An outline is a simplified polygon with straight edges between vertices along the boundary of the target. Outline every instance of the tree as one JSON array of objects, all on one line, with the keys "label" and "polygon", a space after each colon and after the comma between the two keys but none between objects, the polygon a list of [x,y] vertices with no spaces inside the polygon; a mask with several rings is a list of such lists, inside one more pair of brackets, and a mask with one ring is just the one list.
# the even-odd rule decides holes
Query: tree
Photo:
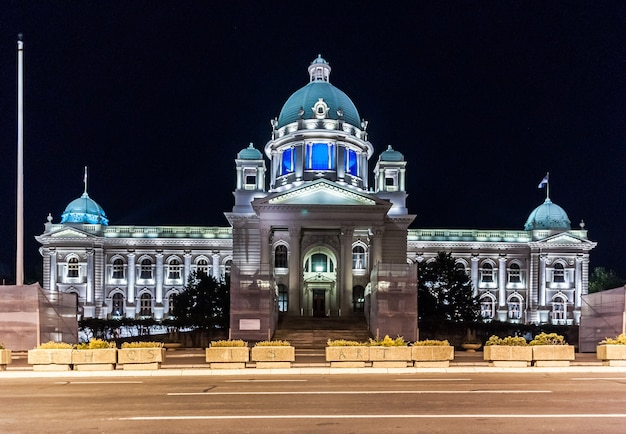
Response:
[{"label": "tree", "polygon": [[173,313],[179,326],[205,330],[228,328],[230,304],[229,285],[225,280],[219,281],[201,271],[190,273],[188,281],[183,291],[175,297]]},{"label": "tree", "polygon": [[480,307],[477,297],[473,296],[472,282],[462,267],[458,267],[450,253],[439,252],[434,260],[420,265],[418,272],[418,309],[419,317],[431,321],[447,321],[468,323],[480,321]]},{"label": "tree", "polygon": [[589,279],[588,293],[593,293],[619,287],[626,284],[626,280],[618,276],[613,270],[602,267],[595,267]]}]

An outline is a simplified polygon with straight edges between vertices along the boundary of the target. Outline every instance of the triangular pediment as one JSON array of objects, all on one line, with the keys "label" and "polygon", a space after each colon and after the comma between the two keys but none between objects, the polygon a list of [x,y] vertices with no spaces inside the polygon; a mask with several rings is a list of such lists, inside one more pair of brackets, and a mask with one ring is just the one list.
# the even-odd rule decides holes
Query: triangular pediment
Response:
[{"label": "triangular pediment", "polygon": [[591,241],[577,237],[571,234],[565,232],[550,236],[541,240],[537,241],[538,243],[549,244],[594,244]]},{"label": "triangular pediment", "polygon": [[275,193],[265,197],[257,202],[259,204],[282,205],[316,205],[371,206],[388,203],[364,193],[358,192],[327,180],[318,180],[294,188],[284,192]]},{"label": "triangular pediment", "polygon": [[72,228],[66,228],[50,234],[50,237],[55,238],[86,238],[90,236],[90,235],[85,233],[85,232]]}]

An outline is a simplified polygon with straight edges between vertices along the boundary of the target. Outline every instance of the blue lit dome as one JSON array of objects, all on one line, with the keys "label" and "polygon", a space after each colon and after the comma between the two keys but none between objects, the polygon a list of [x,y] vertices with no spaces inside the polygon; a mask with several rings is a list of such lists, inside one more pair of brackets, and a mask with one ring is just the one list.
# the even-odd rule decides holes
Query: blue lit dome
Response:
[{"label": "blue lit dome", "polygon": [[533,210],[526,221],[524,228],[526,230],[542,229],[557,230],[571,230],[571,223],[564,209],[553,203],[548,197],[544,203]]},{"label": "blue lit dome", "polygon": [[83,223],[108,225],[108,220],[102,207],[89,197],[86,191],[81,197],[76,199],[69,203],[62,215],[61,223]]},{"label": "blue lit dome", "polygon": [[386,161],[397,162],[404,161],[404,157],[403,154],[397,151],[393,150],[392,146],[390,144],[387,149],[388,150],[386,150],[380,154],[379,160],[382,161]]},{"label": "blue lit dome", "polygon": [[250,143],[249,147],[242,150],[237,154],[237,159],[248,160],[261,160],[263,159],[262,154],[260,151],[255,148],[254,147],[252,143]]},{"label": "blue lit dome", "polygon": [[360,127],[361,122],[359,114],[353,102],[345,93],[329,83],[329,77],[331,69],[327,61],[319,56],[309,65],[310,82],[290,96],[284,105],[279,115],[277,127],[279,128],[296,121],[301,117],[303,119],[312,119],[316,118],[313,107],[321,98],[329,107],[327,118],[331,119],[338,120],[341,112],[344,121],[356,127]]}]

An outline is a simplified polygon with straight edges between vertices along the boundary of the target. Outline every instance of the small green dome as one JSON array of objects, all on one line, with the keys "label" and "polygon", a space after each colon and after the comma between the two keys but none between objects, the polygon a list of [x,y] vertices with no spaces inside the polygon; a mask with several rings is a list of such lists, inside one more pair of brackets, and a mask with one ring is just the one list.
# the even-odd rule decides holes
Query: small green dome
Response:
[{"label": "small green dome", "polygon": [[252,143],[250,143],[249,147],[242,150],[237,154],[237,159],[250,160],[259,160],[263,159],[262,154],[260,151],[255,148],[254,147]]},{"label": "small green dome", "polygon": [[553,203],[548,197],[544,203],[533,210],[525,223],[524,230],[546,229],[553,230],[571,230],[571,223],[564,209]]},{"label": "small green dome", "polygon": [[388,150],[386,150],[380,154],[379,160],[381,161],[385,161],[398,162],[404,161],[404,157],[403,154],[397,151],[393,150],[392,146],[390,144],[387,149]]},{"label": "small green dome", "polygon": [[63,213],[61,223],[83,223],[108,225],[108,219],[102,207],[89,197],[86,191],[81,197],[70,202]]}]

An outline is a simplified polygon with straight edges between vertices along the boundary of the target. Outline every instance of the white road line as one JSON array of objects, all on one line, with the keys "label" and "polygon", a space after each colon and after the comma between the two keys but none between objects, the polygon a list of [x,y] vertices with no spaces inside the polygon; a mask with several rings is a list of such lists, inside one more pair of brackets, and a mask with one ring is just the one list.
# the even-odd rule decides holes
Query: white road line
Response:
[{"label": "white road line", "polygon": [[435,378],[431,379],[427,378],[411,378],[407,379],[397,379],[394,381],[405,382],[421,382],[440,381],[472,381],[472,379],[468,378]]},{"label": "white road line", "polygon": [[573,378],[570,380],[585,381],[589,381],[608,380],[614,381],[617,380],[622,380],[620,381],[626,380],[626,377],[591,377],[587,378],[583,377],[584,378]]},{"label": "white road line", "polygon": [[228,380],[224,382],[231,383],[253,383],[257,382],[264,383],[272,383],[293,382],[306,382],[309,380],[300,379],[296,379],[290,380],[292,379],[280,380],[275,380],[249,379],[246,379],[242,380]]},{"label": "white road line", "polygon": [[443,414],[439,415],[433,414],[384,414],[380,415],[366,414],[326,415],[232,415],[200,416],[141,416],[122,418],[112,418],[109,420],[144,421],[173,420],[228,420],[247,419],[251,420],[260,419],[401,419],[405,418],[420,419],[452,419],[475,418],[534,419],[557,418],[561,419],[578,418],[593,418],[597,419],[610,418],[626,418],[626,413],[596,414],[479,414]]},{"label": "white road line", "polygon": [[249,392],[173,392],[167,393],[167,396],[181,396],[212,395],[221,396],[228,395],[379,395],[402,394],[518,394],[553,393],[547,390],[448,390],[444,391],[430,390],[410,390],[406,391],[396,390],[388,390],[386,391],[292,391],[279,391],[273,392],[269,391]]},{"label": "white road line", "polygon": [[54,384],[70,384],[74,385],[87,384],[91,385],[94,384],[141,384],[144,382],[142,381],[57,381],[59,382],[54,382]]}]

